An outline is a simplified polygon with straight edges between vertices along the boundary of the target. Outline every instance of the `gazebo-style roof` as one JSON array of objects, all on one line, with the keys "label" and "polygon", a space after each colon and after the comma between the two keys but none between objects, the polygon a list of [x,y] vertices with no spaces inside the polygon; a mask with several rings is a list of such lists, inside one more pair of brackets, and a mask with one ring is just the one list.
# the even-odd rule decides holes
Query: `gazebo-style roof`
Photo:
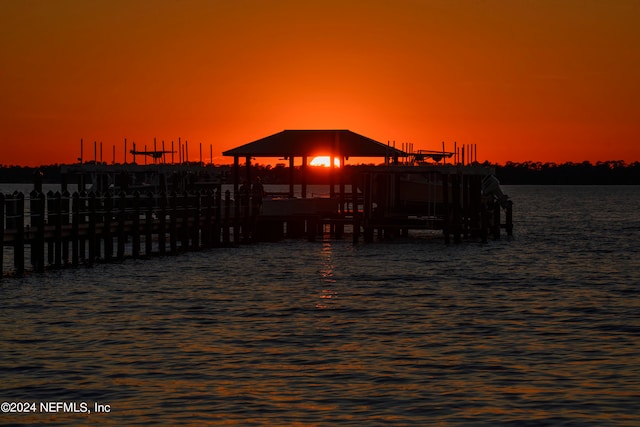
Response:
[{"label": "gazebo-style roof", "polygon": [[406,156],[405,152],[348,130],[285,130],[283,131],[223,152],[223,156],[246,157],[300,157],[324,155],[331,155],[337,157],[399,157]]}]

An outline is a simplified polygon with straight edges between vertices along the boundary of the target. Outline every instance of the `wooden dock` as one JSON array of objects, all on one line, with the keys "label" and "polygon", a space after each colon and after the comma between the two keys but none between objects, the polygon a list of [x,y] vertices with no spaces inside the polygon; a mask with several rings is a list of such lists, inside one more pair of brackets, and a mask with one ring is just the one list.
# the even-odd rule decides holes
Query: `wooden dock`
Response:
[{"label": "wooden dock", "polygon": [[489,193],[486,181],[492,172],[486,168],[467,166],[378,166],[352,169],[349,174],[342,174],[330,197],[314,198],[273,197],[265,199],[260,208],[217,185],[213,189],[178,192],[74,192],[43,193],[35,190],[26,196],[20,193],[0,196],[0,277],[7,275],[21,276],[27,271],[42,272],[46,269],[69,267],[134,258],[168,255],[209,248],[235,246],[249,242],[276,241],[285,238],[305,238],[311,241],[326,233],[339,239],[349,230],[355,244],[362,237],[366,243],[378,239],[387,240],[409,235],[412,230],[436,230],[442,232],[445,242],[474,238],[486,241],[488,237],[499,238],[502,227],[511,235],[513,228],[511,201],[500,194]]},{"label": "wooden dock", "polygon": [[[409,166],[381,166],[360,169],[364,198],[362,217],[362,224],[365,241],[371,241],[376,230],[379,237],[392,238],[399,235],[406,235],[409,230],[422,229],[441,230],[447,244],[453,236],[454,242],[461,242],[463,238],[479,238],[485,242],[489,235],[499,239],[501,227],[506,229],[507,235],[512,235],[513,228],[512,213],[512,202],[502,192],[491,168],[478,165],[432,165],[423,167]],[[504,224],[500,217],[504,210]]]}]

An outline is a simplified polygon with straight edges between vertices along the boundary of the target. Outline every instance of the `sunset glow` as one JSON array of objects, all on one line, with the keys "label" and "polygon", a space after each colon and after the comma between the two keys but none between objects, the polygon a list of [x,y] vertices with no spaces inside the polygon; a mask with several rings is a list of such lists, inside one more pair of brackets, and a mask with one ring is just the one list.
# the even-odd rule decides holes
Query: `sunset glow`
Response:
[{"label": "sunset glow", "polygon": [[629,162],[640,160],[640,63],[638,53],[640,42],[640,8],[636,1],[577,1],[444,0],[384,2],[357,0],[293,1],[140,0],[135,2],[104,0],[63,0],[55,1],[4,1],[0,22],[0,73],[3,95],[0,104],[0,164],[32,165],[75,162],[79,155],[79,141],[102,143],[107,161],[123,162],[123,140],[135,141],[139,147],[189,140],[188,158],[198,159],[200,143],[216,163],[231,163],[221,152],[285,129],[349,129],[383,143],[410,144],[417,149],[452,149],[454,144],[477,144],[479,160],[497,163],[531,161],[552,162],[622,160]]},{"label": "sunset glow", "polygon": [[[309,164],[311,166],[330,167],[331,163],[331,161],[330,156],[318,156],[314,158],[313,158]],[[340,161],[337,157],[333,159],[334,167],[340,167]]]}]

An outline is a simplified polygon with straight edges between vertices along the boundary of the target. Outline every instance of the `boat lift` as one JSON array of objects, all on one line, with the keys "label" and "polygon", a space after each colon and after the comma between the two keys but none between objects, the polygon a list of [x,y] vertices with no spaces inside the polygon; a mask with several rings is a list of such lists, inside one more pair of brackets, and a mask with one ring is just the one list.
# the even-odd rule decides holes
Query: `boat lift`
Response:
[{"label": "boat lift", "polygon": [[148,156],[154,159],[154,162],[158,159],[162,158],[164,154],[170,154],[175,153],[175,151],[167,150],[162,150],[142,151],[138,151],[134,149],[130,150],[130,152],[133,156],[133,162],[136,163],[136,155],[141,155]]}]

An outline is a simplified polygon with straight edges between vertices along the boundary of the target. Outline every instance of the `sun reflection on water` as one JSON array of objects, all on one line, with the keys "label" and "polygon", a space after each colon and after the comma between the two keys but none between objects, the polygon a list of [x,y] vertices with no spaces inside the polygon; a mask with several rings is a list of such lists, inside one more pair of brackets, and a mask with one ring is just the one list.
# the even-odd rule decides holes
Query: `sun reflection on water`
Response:
[{"label": "sun reflection on water", "polygon": [[320,299],[324,301],[317,303],[315,307],[318,309],[329,309],[335,302],[334,300],[338,298],[338,292],[333,288],[325,287],[328,285],[332,285],[336,284],[336,279],[334,276],[335,267],[333,257],[333,249],[331,241],[325,240],[322,245],[320,252],[320,267],[319,271],[321,284],[323,287],[320,293]]}]

